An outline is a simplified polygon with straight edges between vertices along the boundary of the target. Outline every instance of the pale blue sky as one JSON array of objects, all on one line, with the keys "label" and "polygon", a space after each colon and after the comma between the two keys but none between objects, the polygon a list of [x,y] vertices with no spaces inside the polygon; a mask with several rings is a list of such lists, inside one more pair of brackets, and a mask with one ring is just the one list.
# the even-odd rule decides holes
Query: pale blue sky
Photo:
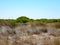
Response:
[{"label": "pale blue sky", "polygon": [[60,0],[0,0],[0,18],[5,18],[3,19],[9,18],[10,19],[14,18],[14,19],[20,16],[27,16],[27,17],[36,19],[43,18],[60,18]]}]

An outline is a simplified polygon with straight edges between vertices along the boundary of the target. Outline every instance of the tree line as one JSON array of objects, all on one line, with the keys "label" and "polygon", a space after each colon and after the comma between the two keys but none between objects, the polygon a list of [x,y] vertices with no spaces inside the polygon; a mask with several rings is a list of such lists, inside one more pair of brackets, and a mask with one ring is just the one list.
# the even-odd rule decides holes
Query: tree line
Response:
[{"label": "tree line", "polygon": [[48,23],[55,22],[60,22],[60,18],[58,19],[48,19],[44,18],[40,19],[31,19],[25,16],[21,16],[21,17],[16,18],[18,19],[0,19],[0,22],[6,22],[17,23],[23,23],[32,22],[36,21],[37,22],[44,22]]}]

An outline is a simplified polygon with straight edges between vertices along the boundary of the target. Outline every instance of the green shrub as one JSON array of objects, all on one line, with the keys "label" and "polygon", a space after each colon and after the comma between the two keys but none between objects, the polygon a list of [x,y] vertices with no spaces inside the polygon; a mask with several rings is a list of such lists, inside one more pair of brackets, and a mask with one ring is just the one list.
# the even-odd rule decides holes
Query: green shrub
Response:
[{"label": "green shrub", "polygon": [[16,21],[21,23],[25,23],[29,22],[30,19],[28,17],[22,16],[20,17],[18,17]]}]

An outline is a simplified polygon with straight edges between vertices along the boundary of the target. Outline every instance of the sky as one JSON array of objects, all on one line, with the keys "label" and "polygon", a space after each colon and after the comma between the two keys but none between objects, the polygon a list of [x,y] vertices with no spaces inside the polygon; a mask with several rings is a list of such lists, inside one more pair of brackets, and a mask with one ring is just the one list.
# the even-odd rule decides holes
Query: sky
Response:
[{"label": "sky", "polygon": [[60,18],[60,0],[0,0],[0,19],[15,19],[21,16],[24,16],[35,19],[46,18]]}]

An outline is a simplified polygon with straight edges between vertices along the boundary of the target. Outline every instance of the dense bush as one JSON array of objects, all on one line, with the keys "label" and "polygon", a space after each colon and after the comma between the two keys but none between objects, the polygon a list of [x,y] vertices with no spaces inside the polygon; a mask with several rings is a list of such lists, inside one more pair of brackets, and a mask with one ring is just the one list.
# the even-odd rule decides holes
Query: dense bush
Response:
[{"label": "dense bush", "polygon": [[20,16],[22,17],[18,17],[16,21],[22,23],[24,23],[29,22],[29,18],[24,16]]}]

